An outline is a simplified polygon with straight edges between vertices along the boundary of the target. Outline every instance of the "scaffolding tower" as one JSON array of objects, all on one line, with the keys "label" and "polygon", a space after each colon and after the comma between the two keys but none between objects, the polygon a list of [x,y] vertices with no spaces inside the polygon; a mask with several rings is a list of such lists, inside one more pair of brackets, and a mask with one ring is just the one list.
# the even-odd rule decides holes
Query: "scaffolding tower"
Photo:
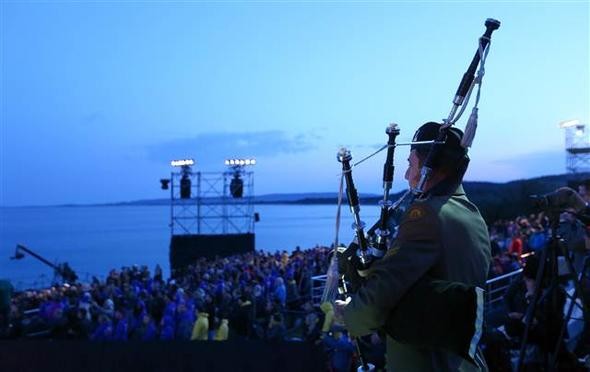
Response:
[{"label": "scaffolding tower", "polygon": [[[216,172],[195,172],[182,170],[178,172],[172,172],[170,180],[171,200],[170,221],[171,235],[197,235],[206,234],[211,235],[220,234],[224,235],[254,233],[254,207],[253,172],[240,170],[236,176],[236,171]],[[234,197],[230,186],[237,177],[243,182],[243,194],[239,197]],[[186,194],[187,177],[190,181],[190,198],[182,195],[183,186]]]},{"label": "scaffolding tower", "polygon": [[590,144],[587,126],[578,120],[569,120],[560,123],[559,127],[565,130],[566,169],[566,173],[574,174],[586,172],[590,172]]}]

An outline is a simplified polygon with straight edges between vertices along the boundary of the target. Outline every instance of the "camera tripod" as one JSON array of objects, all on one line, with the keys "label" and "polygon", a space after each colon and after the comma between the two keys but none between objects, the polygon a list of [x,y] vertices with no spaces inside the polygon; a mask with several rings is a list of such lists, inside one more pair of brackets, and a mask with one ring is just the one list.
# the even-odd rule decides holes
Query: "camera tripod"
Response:
[{"label": "camera tripod", "polygon": [[[572,316],[574,306],[579,306],[577,299],[581,300],[581,305],[584,321],[584,330],[586,330],[586,320],[590,319],[588,309],[581,282],[590,266],[590,261],[586,260],[580,275],[576,272],[569,253],[566,248],[563,240],[558,233],[560,211],[551,210],[549,215],[551,230],[551,237],[547,247],[542,250],[539,260],[539,264],[535,279],[536,284],[533,296],[527,308],[525,318],[525,328],[521,342],[517,368],[516,372],[521,372],[523,368],[527,343],[538,310],[547,310],[547,329],[544,337],[556,336],[553,348],[553,352],[548,354],[545,359],[545,371],[552,371],[556,368],[559,356],[564,350],[563,341],[567,325]],[[575,289],[573,295],[569,295],[563,290],[559,276],[558,257],[563,256]],[[563,314],[563,303],[559,299],[560,290],[564,292],[571,302],[564,318]]]}]

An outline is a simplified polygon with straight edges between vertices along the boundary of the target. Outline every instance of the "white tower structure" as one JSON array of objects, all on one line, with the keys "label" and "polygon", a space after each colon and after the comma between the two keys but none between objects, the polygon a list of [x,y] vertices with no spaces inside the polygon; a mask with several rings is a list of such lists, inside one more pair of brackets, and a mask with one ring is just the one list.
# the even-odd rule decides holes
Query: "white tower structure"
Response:
[{"label": "white tower structure", "polygon": [[568,120],[560,123],[559,127],[565,130],[566,169],[567,173],[572,174],[586,172],[590,172],[590,150],[589,129],[586,124],[582,124],[579,120]]}]

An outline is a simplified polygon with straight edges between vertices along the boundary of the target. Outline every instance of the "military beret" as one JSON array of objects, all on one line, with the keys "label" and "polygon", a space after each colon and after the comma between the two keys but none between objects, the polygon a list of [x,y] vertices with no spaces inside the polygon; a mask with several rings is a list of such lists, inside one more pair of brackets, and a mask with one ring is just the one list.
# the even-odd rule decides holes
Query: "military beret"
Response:
[{"label": "military beret", "polygon": [[[447,131],[447,136],[441,150],[438,154],[438,158],[434,162],[439,165],[451,165],[465,157],[467,154],[467,150],[460,144],[463,137],[463,132],[459,129],[451,126]],[[434,122],[427,122],[420,127],[415,133],[412,142],[427,141],[437,140],[442,124]],[[422,156],[426,156],[429,152],[433,144],[423,144],[419,145],[412,145],[410,150],[415,150]]]}]

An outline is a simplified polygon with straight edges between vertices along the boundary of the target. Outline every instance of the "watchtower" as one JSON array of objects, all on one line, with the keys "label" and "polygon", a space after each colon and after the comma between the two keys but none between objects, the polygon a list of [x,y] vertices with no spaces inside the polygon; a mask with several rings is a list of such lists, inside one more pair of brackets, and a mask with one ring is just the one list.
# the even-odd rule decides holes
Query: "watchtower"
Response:
[{"label": "watchtower", "polygon": [[560,123],[559,127],[565,130],[566,169],[567,173],[581,173],[590,171],[590,144],[587,126],[578,120],[568,120]]}]

